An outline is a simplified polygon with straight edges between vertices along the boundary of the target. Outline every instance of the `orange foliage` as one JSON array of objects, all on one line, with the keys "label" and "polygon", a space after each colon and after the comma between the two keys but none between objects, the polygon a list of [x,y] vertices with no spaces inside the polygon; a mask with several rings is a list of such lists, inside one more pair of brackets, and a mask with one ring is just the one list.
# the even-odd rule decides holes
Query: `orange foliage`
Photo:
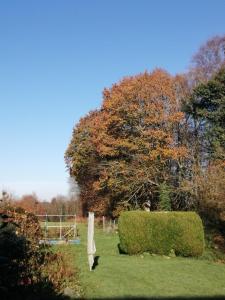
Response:
[{"label": "orange foliage", "polygon": [[225,222],[225,168],[224,161],[217,160],[219,161],[212,161],[210,165],[203,171],[196,167],[193,168],[193,177],[191,181],[184,181],[182,188],[190,192],[192,197],[198,205],[198,209],[208,222],[211,222],[215,224],[224,226]]},{"label": "orange foliage", "polygon": [[[92,113],[81,120],[74,130],[72,139],[66,153],[66,160],[71,172],[80,185],[84,201],[88,207],[103,213],[107,210],[111,212],[124,205],[122,202],[127,201],[138,190],[137,198],[140,205],[148,199],[153,199],[156,192],[156,186],[165,181],[170,181],[171,173],[171,161],[183,160],[187,155],[187,149],[179,142],[177,128],[183,123],[184,115],[180,110],[181,100],[184,95],[184,80],[180,77],[173,77],[163,70],[157,69],[151,73],[146,72],[137,76],[127,77],[110,88],[103,91],[103,102],[100,110]],[[182,95],[178,94],[181,89]]]},{"label": "orange foliage", "polygon": [[24,195],[20,200],[15,202],[14,204],[15,206],[23,208],[26,212],[28,212],[36,214],[42,214],[45,212],[44,209],[44,208],[41,202],[39,202],[37,196],[34,194],[30,195]]}]

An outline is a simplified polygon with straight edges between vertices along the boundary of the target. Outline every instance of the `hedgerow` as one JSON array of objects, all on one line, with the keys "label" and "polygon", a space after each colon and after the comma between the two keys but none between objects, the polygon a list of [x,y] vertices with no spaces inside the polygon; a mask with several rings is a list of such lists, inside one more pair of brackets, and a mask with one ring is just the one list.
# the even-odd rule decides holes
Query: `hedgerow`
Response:
[{"label": "hedgerow", "polygon": [[204,247],[204,234],[202,222],[199,216],[194,212],[156,212],[134,211],[130,211],[128,212],[124,212],[120,215],[118,226],[120,242],[120,248],[122,251],[131,255],[146,252],[164,255],[168,255],[174,251],[176,255],[185,256],[198,256],[202,255]]}]

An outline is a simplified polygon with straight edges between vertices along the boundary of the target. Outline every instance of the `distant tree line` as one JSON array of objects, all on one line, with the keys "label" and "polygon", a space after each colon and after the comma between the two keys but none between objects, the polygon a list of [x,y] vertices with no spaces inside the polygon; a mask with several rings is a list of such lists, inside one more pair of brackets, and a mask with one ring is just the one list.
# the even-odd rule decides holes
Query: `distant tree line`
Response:
[{"label": "distant tree line", "polygon": [[78,122],[74,128],[72,138],[65,154],[65,159],[71,178],[75,179],[80,189],[80,201],[83,215],[89,210],[95,211],[99,215],[119,216],[120,211],[134,209],[163,210],[196,210],[206,217],[209,222],[224,224],[225,220],[225,71],[225,36],[220,37],[216,36],[205,43],[193,57],[189,71],[185,74],[180,74],[173,76],[164,70],[160,69],[124,78],[110,88],[104,89],[102,106],[97,110],[92,111]]},{"label": "distant tree line", "polygon": [[50,200],[52,201],[43,201],[38,198],[36,194],[30,194],[24,195],[19,198],[17,198],[5,191],[3,191],[2,202],[2,206],[6,206],[15,207],[15,208],[19,207],[23,209],[27,212],[32,213],[37,215],[44,214],[53,215],[57,215],[61,214],[63,215],[68,214],[70,215],[79,214],[79,203],[76,197],[72,196],[65,197],[67,196],[58,195]]}]

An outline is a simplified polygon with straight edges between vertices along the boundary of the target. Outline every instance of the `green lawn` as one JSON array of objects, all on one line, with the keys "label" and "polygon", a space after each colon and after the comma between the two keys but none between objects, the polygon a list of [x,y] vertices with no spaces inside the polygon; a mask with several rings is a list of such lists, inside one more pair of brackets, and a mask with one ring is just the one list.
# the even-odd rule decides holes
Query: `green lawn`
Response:
[{"label": "green lawn", "polygon": [[165,299],[169,297],[186,297],[189,299],[199,297],[203,299],[219,296],[219,299],[225,299],[225,265],[213,262],[205,259],[181,258],[171,258],[159,256],[154,256],[147,254],[135,256],[121,255],[118,250],[117,245],[119,241],[117,233],[111,234],[104,233],[99,229],[95,229],[95,239],[97,251],[95,256],[99,256],[99,263],[95,270],[90,272],[88,266],[86,250],[86,237],[87,231],[84,225],[79,225],[79,229],[81,236],[81,245],[75,245],[61,246],[61,250],[69,252],[74,258],[73,264],[80,268],[80,280],[84,290],[86,298],[90,299],[123,298],[134,297],[138,298],[142,297],[150,298],[160,298]]}]

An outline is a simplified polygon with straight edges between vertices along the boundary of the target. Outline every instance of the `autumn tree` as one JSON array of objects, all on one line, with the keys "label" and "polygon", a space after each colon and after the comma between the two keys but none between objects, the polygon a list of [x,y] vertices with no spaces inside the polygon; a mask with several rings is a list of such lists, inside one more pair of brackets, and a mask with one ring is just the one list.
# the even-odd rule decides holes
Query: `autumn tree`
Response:
[{"label": "autumn tree", "polygon": [[100,213],[116,214],[123,208],[142,208],[146,203],[153,209],[158,208],[160,185],[163,183],[169,186],[173,186],[176,166],[187,156],[187,150],[182,144],[177,129],[177,124],[182,124],[184,115],[180,111],[180,103],[178,94],[180,82],[163,70],[158,69],[150,73],[146,73],[124,79],[103,92],[103,104],[99,111],[92,112],[86,117],[81,120],[74,130],[72,139],[65,156],[70,173],[77,181],[80,187],[84,205],[88,208]]},{"label": "autumn tree", "polygon": [[80,195],[81,209],[84,215],[96,201],[96,195],[93,191],[93,183],[98,176],[98,154],[92,141],[93,137],[93,133],[96,129],[95,119],[100,112],[98,111],[94,111],[89,113],[86,117],[80,119],[79,123],[76,126],[73,131],[72,139],[67,149],[65,156],[66,164],[68,168],[71,178],[74,178],[78,184],[80,189]]},{"label": "autumn tree", "polygon": [[200,47],[196,54],[193,56],[191,65],[190,70],[188,74],[188,77],[192,86],[196,86],[200,83],[204,83],[211,79],[225,63],[225,35],[221,36],[216,36],[210,39]]},{"label": "autumn tree", "polygon": [[195,208],[204,220],[205,225],[211,227],[216,228],[220,230],[225,233],[224,229],[225,221],[225,165],[223,161],[219,160],[212,160],[210,164],[203,169],[195,166],[193,166],[191,179],[187,179],[183,180],[180,188],[184,191],[190,195],[190,198],[194,203]]},{"label": "autumn tree", "polygon": [[32,193],[34,194],[30,194],[24,195],[18,200],[14,202],[14,206],[20,207],[24,209],[25,211],[36,214],[40,214],[44,213],[44,210],[41,202],[38,198],[36,194]]}]

